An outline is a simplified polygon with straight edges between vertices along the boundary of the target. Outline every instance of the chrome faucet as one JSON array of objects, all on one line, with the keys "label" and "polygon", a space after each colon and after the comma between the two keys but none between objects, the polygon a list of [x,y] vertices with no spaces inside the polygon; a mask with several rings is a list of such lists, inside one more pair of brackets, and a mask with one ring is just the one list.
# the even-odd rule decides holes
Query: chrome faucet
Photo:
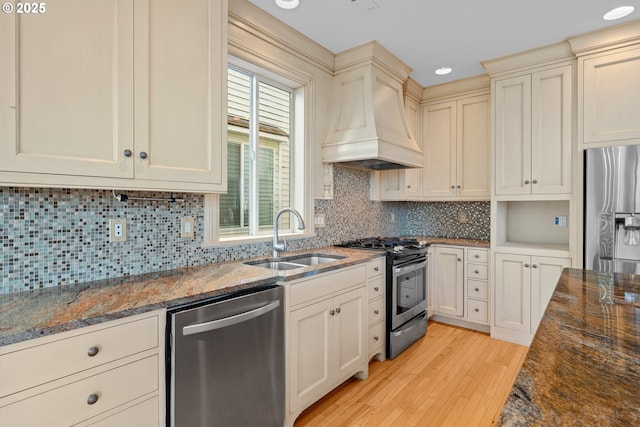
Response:
[{"label": "chrome faucet", "polygon": [[283,236],[281,240],[278,235],[278,226],[279,218],[283,212],[290,212],[296,216],[298,221],[298,230],[305,230],[305,224],[300,213],[294,209],[290,208],[283,208],[276,213],[274,221],[273,248],[272,255],[275,259],[279,256],[279,252],[287,250],[287,243]]}]

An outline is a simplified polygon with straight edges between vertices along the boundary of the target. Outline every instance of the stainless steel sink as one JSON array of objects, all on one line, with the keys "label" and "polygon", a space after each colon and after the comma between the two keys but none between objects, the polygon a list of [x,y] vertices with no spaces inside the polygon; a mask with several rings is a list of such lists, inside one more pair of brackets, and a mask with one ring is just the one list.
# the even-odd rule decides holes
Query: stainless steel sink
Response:
[{"label": "stainless steel sink", "polygon": [[340,259],[344,259],[346,257],[337,255],[327,254],[312,253],[310,254],[303,254],[286,257],[276,258],[271,258],[262,260],[245,262],[245,264],[259,267],[268,268],[274,270],[290,270],[310,266],[323,264],[335,261]]}]

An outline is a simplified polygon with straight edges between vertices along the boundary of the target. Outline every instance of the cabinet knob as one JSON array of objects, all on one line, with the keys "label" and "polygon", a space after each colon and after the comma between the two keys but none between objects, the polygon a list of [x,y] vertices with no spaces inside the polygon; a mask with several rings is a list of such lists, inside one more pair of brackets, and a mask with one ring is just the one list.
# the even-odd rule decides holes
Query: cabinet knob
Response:
[{"label": "cabinet knob", "polygon": [[123,153],[125,157],[131,157],[132,155],[132,151],[128,149],[125,149]]},{"label": "cabinet knob", "polygon": [[341,309],[340,308],[336,308],[336,313],[340,314],[339,313],[341,312]]},{"label": "cabinet knob", "polygon": [[89,395],[87,399],[87,404],[92,405],[96,403],[99,399],[99,395],[97,393],[93,393]]},{"label": "cabinet knob", "polygon": [[459,258],[456,260],[460,262],[463,260],[460,258]]},{"label": "cabinet knob", "polygon": [[329,313],[332,317],[333,316],[335,315],[335,311],[334,310],[330,310]]},{"label": "cabinet knob", "polygon": [[533,184],[537,184],[538,182],[535,178],[532,182]]},{"label": "cabinet knob", "polygon": [[143,151],[144,152],[141,152],[139,153],[139,157],[142,159],[146,159],[148,157],[147,153]]},{"label": "cabinet knob", "polygon": [[476,307],[474,311],[477,312],[481,311],[479,309],[479,308]]},{"label": "cabinet knob", "polygon": [[473,289],[477,292],[479,292],[479,288],[477,287]]},{"label": "cabinet knob", "polygon": [[526,185],[530,184],[530,181],[529,180],[525,180],[524,183],[524,184],[528,184]]},{"label": "cabinet knob", "polygon": [[459,185],[457,185],[457,188],[459,189],[462,187]]},{"label": "cabinet knob", "polygon": [[377,267],[374,267],[374,271],[378,272],[379,271],[379,267],[375,266]]},{"label": "cabinet knob", "polygon": [[411,185],[409,185],[408,184],[407,189],[411,189]]},{"label": "cabinet knob", "polygon": [[475,269],[477,270],[474,270],[475,274],[479,274],[479,270]]},{"label": "cabinet knob", "polygon": [[97,355],[99,352],[99,347],[95,346],[93,346],[88,349],[87,354],[89,357],[93,357]]},{"label": "cabinet knob", "polygon": [[524,266],[525,268],[529,268],[529,264],[526,264],[525,262]]},{"label": "cabinet knob", "polygon": [[374,291],[377,292],[379,291],[379,287],[374,287]]},{"label": "cabinet knob", "polygon": [[532,268],[537,268],[537,266],[538,265],[534,264],[533,263]]},{"label": "cabinet knob", "polygon": [[379,340],[379,337],[378,336],[374,336],[374,340],[377,341]]},{"label": "cabinet knob", "polygon": [[479,254],[475,254],[474,257],[474,258],[479,259],[480,258]]},{"label": "cabinet knob", "polygon": [[377,315],[379,314],[379,310],[374,310],[374,314]]}]

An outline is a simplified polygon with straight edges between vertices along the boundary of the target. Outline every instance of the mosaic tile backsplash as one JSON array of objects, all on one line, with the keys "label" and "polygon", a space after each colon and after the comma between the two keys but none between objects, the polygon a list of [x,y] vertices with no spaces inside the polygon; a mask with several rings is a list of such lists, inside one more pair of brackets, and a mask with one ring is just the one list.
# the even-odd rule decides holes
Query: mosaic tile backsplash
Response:
[{"label": "mosaic tile backsplash", "polygon": [[[0,260],[0,293],[20,292],[38,288],[75,284],[94,280],[267,255],[271,254],[271,242],[209,248],[202,248],[200,239],[203,234],[204,209],[202,195],[186,194],[171,194],[185,199],[185,203],[175,204],[141,201],[118,202],[108,190],[83,190],[0,187],[0,245],[2,249]],[[415,235],[489,239],[489,203],[431,203],[373,202],[369,200],[369,172],[350,168],[334,167],[334,200],[315,200],[315,212],[325,214],[327,227],[317,229],[315,238],[289,241],[291,250],[311,249],[338,243],[345,240],[370,236]],[[111,218],[127,218],[127,242],[115,243],[108,242],[108,225]],[[180,219],[186,216],[195,217],[195,239],[180,239]],[[126,192],[129,196],[148,197],[167,197],[167,193]],[[458,224],[459,211],[467,212],[468,224]]]}]

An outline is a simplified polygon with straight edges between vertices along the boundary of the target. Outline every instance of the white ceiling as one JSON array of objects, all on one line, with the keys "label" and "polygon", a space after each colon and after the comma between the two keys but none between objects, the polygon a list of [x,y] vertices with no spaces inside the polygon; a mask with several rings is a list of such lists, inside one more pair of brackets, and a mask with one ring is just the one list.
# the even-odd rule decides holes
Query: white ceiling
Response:
[{"label": "white ceiling", "polygon": [[[485,73],[481,61],[561,41],[571,36],[640,18],[640,0],[394,0],[300,0],[300,6],[292,10],[279,9],[273,0],[249,0],[249,1],[333,52],[337,53],[375,39],[413,69],[411,76],[424,87]],[[621,5],[632,5],[636,9],[631,15],[616,21],[606,21],[601,18],[608,10]],[[444,66],[453,67],[453,72],[446,76],[435,76],[434,70]],[[378,7],[372,11],[366,10],[372,5]]]}]

